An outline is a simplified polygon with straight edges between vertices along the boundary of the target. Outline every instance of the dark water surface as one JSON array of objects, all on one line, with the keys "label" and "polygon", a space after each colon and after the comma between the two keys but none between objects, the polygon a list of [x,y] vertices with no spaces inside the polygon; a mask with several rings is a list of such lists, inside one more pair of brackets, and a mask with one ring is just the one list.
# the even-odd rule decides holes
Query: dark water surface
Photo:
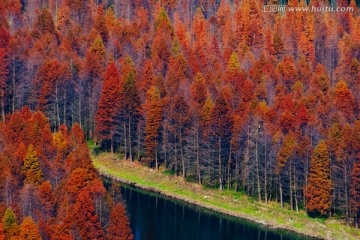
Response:
[{"label": "dark water surface", "polygon": [[152,193],[127,186],[121,186],[122,199],[125,200],[132,230],[136,240],[292,240],[309,239],[296,234],[283,231],[271,230],[253,223],[213,212],[205,209],[160,196],[159,194]]}]

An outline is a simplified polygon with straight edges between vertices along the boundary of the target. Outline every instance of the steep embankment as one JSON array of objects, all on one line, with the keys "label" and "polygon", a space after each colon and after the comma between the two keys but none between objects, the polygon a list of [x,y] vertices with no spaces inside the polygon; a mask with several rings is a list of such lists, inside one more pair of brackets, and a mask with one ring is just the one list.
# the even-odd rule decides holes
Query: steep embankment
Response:
[{"label": "steep embankment", "polygon": [[153,191],[169,197],[177,199],[222,213],[237,217],[243,218],[273,228],[284,229],[319,238],[328,239],[360,239],[360,230],[349,227],[334,219],[313,219],[308,217],[304,211],[298,213],[285,209],[281,209],[277,203],[271,202],[267,204],[259,202],[241,193],[236,193],[233,191],[226,191],[220,192],[217,190],[204,188],[198,184],[186,182],[183,178],[165,174],[159,171],[142,166],[136,162],[132,163],[128,161],[118,160],[115,155],[103,153],[98,156],[93,156],[93,161],[95,166],[102,175],[110,177],[124,183],[132,185],[142,189]]}]

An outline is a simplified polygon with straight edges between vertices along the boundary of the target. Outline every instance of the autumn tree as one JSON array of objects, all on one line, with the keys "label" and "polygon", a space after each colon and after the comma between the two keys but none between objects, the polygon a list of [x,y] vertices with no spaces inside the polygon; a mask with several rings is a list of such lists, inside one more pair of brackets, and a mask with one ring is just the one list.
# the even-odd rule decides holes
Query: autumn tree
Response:
[{"label": "autumn tree", "polygon": [[335,95],[335,99],[336,105],[340,111],[341,110],[344,114],[344,115],[347,119],[351,121],[354,117],[355,105],[355,101],[352,95],[345,82],[341,80],[336,84]]},{"label": "autumn tree", "polygon": [[134,237],[131,231],[125,209],[123,205],[119,203],[117,203],[113,208],[110,215],[110,220],[109,225],[106,230],[107,230],[107,239],[114,240],[130,240],[134,239]]},{"label": "autumn tree", "polygon": [[26,177],[25,182],[25,183],[37,185],[41,184],[43,180],[43,176],[42,171],[39,165],[38,159],[34,148],[33,145],[30,144],[28,148],[28,149],[25,160],[24,159],[24,164],[22,169]]},{"label": "autumn tree", "polygon": [[[123,119],[125,137],[128,143],[128,147],[125,146],[125,155],[133,161],[134,145],[134,135],[139,126],[138,125],[141,116],[142,110],[140,97],[136,83],[136,75],[132,65],[132,61],[130,58],[129,63],[130,71],[126,74],[122,89],[121,90],[121,96],[120,109],[120,113]],[[141,146],[137,146],[138,148]]]},{"label": "autumn tree", "polygon": [[191,105],[193,105],[194,128],[195,134],[195,145],[196,165],[197,177],[200,184],[201,184],[202,178],[200,159],[202,158],[201,149],[200,151],[201,142],[203,137],[202,134],[204,130],[201,126],[200,122],[201,116],[201,112],[205,104],[207,96],[207,90],[206,86],[205,81],[202,74],[198,73],[195,77],[194,81],[190,88],[192,100]]},{"label": "autumn tree", "polygon": [[5,214],[2,220],[3,227],[6,238],[9,239],[12,237],[17,236],[19,233],[19,228],[14,212],[13,213],[12,209],[8,208],[5,212]]},{"label": "autumn tree", "polygon": [[19,233],[20,239],[27,239],[40,240],[42,239],[40,235],[38,227],[31,217],[25,217],[23,221],[20,226],[20,235]]},{"label": "autumn tree", "polygon": [[230,151],[229,146],[230,148],[230,143],[232,123],[231,114],[229,107],[224,98],[222,92],[218,98],[217,98],[211,111],[211,125],[212,135],[214,138],[214,144],[217,148],[218,162],[218,174],[219,186],[221,192],[224,188],[225,183],[224,168],[228,159]]},{"label": "autumn tree", "polygon": [[105,239],[104,234],[101,228],[100,222],[98,220],[98,215],[95,213],[94,206],[89,193],[87,190],[82,190],[79,194],[77,198],[76,202],[73,208],[69,214],[67,221],[70,226],[75,232],[75,236],[79,237],[82,239],[94,239],[92,238],[101,239]]},{"label": "autumn tree", "polygon": [[98,109],[95,116],[96,131],[95,133],[96,137],[105,141],[110,141],[111,151],[112,153],[114,150],[114,144],[113,140],[114,130],[114,118],[117,111],[116,107],[120,98],[120,91],[119,87],[120,81],[120,77],[114,62],[113,62],[108,65],[107,70],[104,77],[104,81],[102,91],[100,97]]},{"label": "autumn tree", "polygon": [[311,159],[310,166],[310,170],[307,187],[305,188],[306,204],[306,210],[310,216],[326,216],[330,213],[332,201],[331,196],[333,186],[330,177],[330,160],[327,146],[325,141],[321,140],[316,147],[313,152]]},{"label": "autumn tree", "polygon": [[145,105],[146,117],[145,136],[146,134],[145,141],[145,147],[147,160],[151,165],[155,161],[155,166],[158,170],[159,158],[158,147],[160,140],[160,135],[162,123],[163,113],[163,102],[160,95],[160,92],[157,87],[151,86],[147,93],[147,97]]}]

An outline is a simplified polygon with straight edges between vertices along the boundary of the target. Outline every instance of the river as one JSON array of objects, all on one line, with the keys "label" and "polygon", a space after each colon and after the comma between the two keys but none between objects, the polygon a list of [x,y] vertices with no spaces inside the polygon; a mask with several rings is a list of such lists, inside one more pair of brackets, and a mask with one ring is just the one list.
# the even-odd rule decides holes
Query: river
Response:
[{"label": "river", "polygon": [[126,205],[131,227],[136,240],[297,240],[310,239],[291,232],[269,229],[263,226],[250,222],[221,214],[202,208],[164,197],[158,194],[122,185],[121,190],[122,199]]}]

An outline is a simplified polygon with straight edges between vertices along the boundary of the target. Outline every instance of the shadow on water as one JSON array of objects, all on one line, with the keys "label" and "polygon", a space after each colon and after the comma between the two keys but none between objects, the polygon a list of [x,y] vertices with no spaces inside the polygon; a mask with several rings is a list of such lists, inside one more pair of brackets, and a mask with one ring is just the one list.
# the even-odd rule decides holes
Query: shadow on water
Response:
[{"label": "shadow on water", "polygon": [[263,226],[244,220],[217,213],[213,211],[162,196],[159,194],[142,190],[122,184],[121,189],[122,198],[126,201],[127,210],[130,220],[130,225],[134,234],[135,240],[295,240],[312,239],[287,231],[269,229]]}]

